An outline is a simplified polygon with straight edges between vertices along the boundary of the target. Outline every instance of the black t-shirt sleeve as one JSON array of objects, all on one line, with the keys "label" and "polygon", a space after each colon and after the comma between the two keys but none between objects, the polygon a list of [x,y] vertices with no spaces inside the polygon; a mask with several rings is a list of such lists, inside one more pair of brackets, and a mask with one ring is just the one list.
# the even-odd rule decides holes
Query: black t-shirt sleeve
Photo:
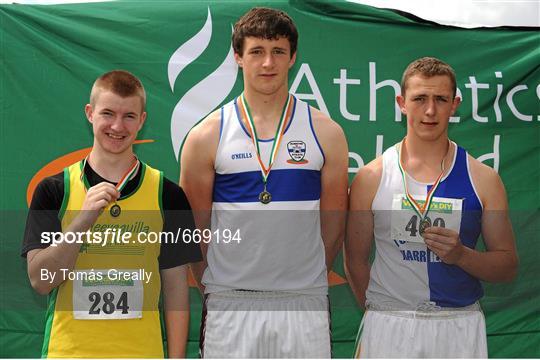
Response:
[{"label": "black t-shirt sleeve", "polygon": [[61,231],[61,224],[58,216],[64,195],[64,183],[63,172],[46,178],[39,183],[34,192],[27,218],[21,252],[21,256],[25,257],[30,250],[49,247],[48,243],[42,242],[42,235],[46,232],[48,233]]},{"label": "black t-shirt sleeve", "polygon": [[[176,235],[180,228],[180,235],[182,230],[187,229],[191,231],[195,229],[194,221],[192,211],[184,191],[176,184],[166,178],[163,178],[162,201],[164,220],[163,232],[171,232]],[[182,236],[179,236],[177,243],[167,242],[162,238],[159,260],[160,269],[166,269],[171,268],[189,263],[197,262],[202,260],[202,256],[199,244],[196,244],[192,242],[186,243],[182,240]]]}]

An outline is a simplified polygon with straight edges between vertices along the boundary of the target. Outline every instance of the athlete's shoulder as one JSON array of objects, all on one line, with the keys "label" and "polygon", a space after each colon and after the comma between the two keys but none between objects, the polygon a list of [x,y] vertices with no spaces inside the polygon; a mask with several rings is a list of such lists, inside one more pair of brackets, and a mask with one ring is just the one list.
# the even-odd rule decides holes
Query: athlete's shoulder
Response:
[{"label": "athlete's shoulder", "polygon": [[383,156],[381,155],[376,158],[361,168],[357,173],[352,184],[359,183],[364,187],[370,188],[374,187],[376,188],[381,180],[383,168]]},{"label": "athlete's shoulder", "polygon": [[469,168],[474,181],[481,182],[482,186],[489,185],[493,185],[499,182],[502,182],[499,175],[494,169],[478,160],[474,158],[474,157],[467,153],[467,160],[469,163]]},{"label": "athlete's shoulder", "polygon": [[165,177],[164,176],[163,181],[162,202],[164,210],[190,210],[191,208],[184,191],[179,185]]},{"label": "athlete's shoulder", "polygon": [[476,159],[469,154],[467,154],[467,159],[469,163],[469,167],[471,179],[477,191],[484,208],[489,210],[492,206],[505,208],[507,207],[506,194],[503,182],[498,173],[492,168]]},{"label": "athlete's shoulder", "polygon": [[339,158],[347,158],[348,154],[348,146],[345,134],[340,125],[323,112],[310,106],[311,117],[314,131],[324,153],[325,158],[328,160],[329,157],[332,158],[334,154]]},{"label": "athlete's shoulder", "polygon": [[361,168],[355,176],[351,185],[350,194],[350,208],[356,210],[361,209],[365,210],[370,209],[380,184],[382,176],[383,166],[383,159],[381,155]]},{"label": "athlete's shoulder", "polygon": [[345,137],[344,132],[340,125],[326,114],[320,110],[309,105],[313,126],[314,126],[318,136],[321,135],[327,135],[337,137]]},{"label": "athlete's shoulder", "polygon": [[61,172],[54,175],[46,177],[39,182],[34,191],[30,207],[31,209],[50,210],[57,210],[60,208],[64,194],[64,172]]},{"label": "athlete's shoulder", "polygon": [[487,210],[501,207],[506,209],[507,205],[506,190],[504,189],[504,185],[500,176],[494,169],[479,161],[467,153],[467,159],[469,163],[469,170],[471,175],[471,179],[477,191],[483,206]]},{"label": "athlete's shoulder", "polygon": [[188,135],[187,140],[191,139],[199,141],[207,141],[212,140],[215,136],[219,136],[219,132],[221,125],[221,110],[219,109],[213,112],[191,129]]},{"label": "athlete's shoulder", "polygon": [[199,159],[210,158],[215,155],[219,143],[221,120],[221,111],[218,109],[209,115],[198,124],[190,130],[189,134],[188,134],[182,149],[182,158],[185,159],[186,155],[190,155],[187,158]]}]

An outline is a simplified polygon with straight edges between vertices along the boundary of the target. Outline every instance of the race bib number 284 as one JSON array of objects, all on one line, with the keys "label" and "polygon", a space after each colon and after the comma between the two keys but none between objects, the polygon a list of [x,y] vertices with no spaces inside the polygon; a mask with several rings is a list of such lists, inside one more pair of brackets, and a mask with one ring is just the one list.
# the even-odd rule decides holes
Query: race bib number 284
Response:
[{"label": "race bib number 284", "polygon": [[92,277],[83,275],[88,272],[84,271],[77,271],[77,276],[73,283],[73,315],[75,319],[86,320],[98,320],[111,319],[118,320],[138,318],[142,318],[143,290],[143,285],[141,280],[124,280],[110,279],[107,274],[106,270],[92,271]]}]

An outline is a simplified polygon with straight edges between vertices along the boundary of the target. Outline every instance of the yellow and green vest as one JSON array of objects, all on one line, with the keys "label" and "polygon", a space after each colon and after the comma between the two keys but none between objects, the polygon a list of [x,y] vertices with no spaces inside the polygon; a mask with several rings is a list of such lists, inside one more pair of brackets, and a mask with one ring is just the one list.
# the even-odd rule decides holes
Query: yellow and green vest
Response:
[{"label": "yellow and green vest", "polygon": [[[85,244],[81,246],[74,270],[92,272],[102,271],[103,278],[98,280],[74,281],[68,279],[50,293],[44,343],[42,353],[43,357],[128,358],[158,358],[164,356],[159,312],[158,305],[161,287],[158,258],[160,251],[159,241],[155,243],[137,243],[137,234],[133,232],[130,244],[108,243],[104,246],[100,244]],[[116,205],[120,206],[121,214],[116,217],[112,216],[110,209],[115,204],[110,204],[101,214],[90,231],[102,231],[108,227],[112,229],[121,228],[139,232],[160,232],[164,226],[161,205],[161,196],[163,177],[161,172],[141,163],[141,174],[138,188],[129,195],[116,201]],[[118,303],[119,299],[111,300],[111,296],[107,299],[109,308],[104,307],[106,295],[103,287],[122,292],[122,286],[133,286],[133,282],[122,280],[113,281],[105,274],[111,269],[136,271],[144,270],[152,275],[149,282],[138,282],[139,289],[136,296],[142,304],[141,317],[125,319],[81,319],[74,311],[74,287],[94,292],[81,301],[88,301],[88,307],[76,308],[78,314],[80,310],[102,314],[116,304],[126,307],[128,301]],[[63,232],[77,215],[82,206],[89,185],[82,173],[82,161],[70,166],[64,170],[64,198],[59,215]]]}]

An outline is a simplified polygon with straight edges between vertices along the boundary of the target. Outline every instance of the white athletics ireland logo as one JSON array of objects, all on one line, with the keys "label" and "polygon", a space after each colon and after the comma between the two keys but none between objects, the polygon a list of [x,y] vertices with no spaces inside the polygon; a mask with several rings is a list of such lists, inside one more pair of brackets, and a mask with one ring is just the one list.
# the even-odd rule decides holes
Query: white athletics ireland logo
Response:
[{"label": "white athletics ireland logo", "polygon": [[[231,44],[228,54],[217,69],[186,92],[180,99],[173,110],[171,120],[171,138],[175,156],[178,161],[181,146],[191,128],[223,102],[232,90],[237,77],[238,67],[234,59],[234,52]],[[172,55],[168,63],[168,77],[170,86],[173,93],[175,81],[183,70],[200,56],[208,46],[212,35],[212,19],[210,9],[208,7],[207,19],[200,31],[190,39],[181,45]]]}]

